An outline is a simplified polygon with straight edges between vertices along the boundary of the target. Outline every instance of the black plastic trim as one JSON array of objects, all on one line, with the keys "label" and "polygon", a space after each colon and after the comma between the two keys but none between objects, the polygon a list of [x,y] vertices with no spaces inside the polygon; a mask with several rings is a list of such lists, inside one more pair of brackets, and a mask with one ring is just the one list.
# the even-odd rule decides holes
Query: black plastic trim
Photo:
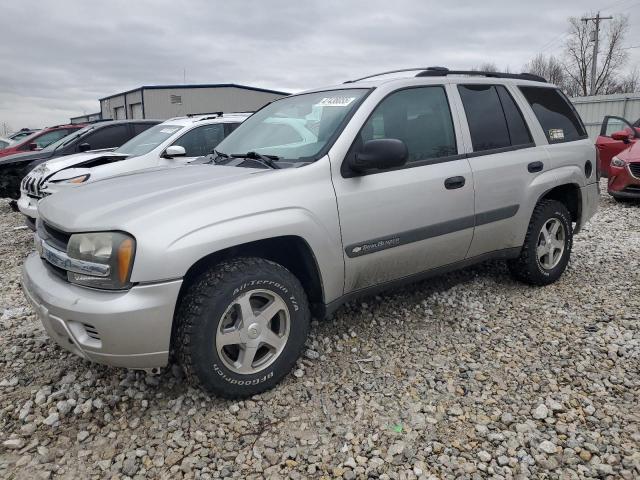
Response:
[{"label": "black plastic trim", "polygon": [[510,218],[516,215],[519,209],[519,205],[513,205],[504,207],[435,224],[406,231],[391,235],[380,237],[349,245],[344,249],[347,257],[354,258],[392,248],[440,236]]},{"label": "black plastic trim", "polygon": [[513,247],[494,251],[428,270],[365,288],[350,292],[325,305],[325,319],[334,313],[340,306],[349,301],[369,295],[373,295],[382,291],[403,286],[410,283],[414,283],[423,280],[490,260],[501,260],[517,258],[520,254],[522,247]]},{"label": "black plastic trim", "polygon": [[536,144],[532,142],[533,143],[505,147],[486,150],[478,151],[471,152],[466,154],[466,158],[471,158],[486,155],[496,154],[519,150],[523,149],[536,147]]}]

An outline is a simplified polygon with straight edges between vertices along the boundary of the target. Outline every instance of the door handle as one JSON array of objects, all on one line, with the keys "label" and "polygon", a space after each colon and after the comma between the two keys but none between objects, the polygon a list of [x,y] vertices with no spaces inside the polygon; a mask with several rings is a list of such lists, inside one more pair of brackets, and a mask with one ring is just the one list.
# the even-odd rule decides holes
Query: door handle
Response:
[{"label": "door handle", "polygon": [[534,173],[539,172],[543,170],[544,166],[543,162],[539,161],[535,161],[528,164],[527,168],[530,173]]},{"label": "door handle", "polygon": [[460,188],[464,186],[466,181],[465,177],[460,176],[457,176],[448,178],[444,181],[444,185],[446,189],[456,189]]}]

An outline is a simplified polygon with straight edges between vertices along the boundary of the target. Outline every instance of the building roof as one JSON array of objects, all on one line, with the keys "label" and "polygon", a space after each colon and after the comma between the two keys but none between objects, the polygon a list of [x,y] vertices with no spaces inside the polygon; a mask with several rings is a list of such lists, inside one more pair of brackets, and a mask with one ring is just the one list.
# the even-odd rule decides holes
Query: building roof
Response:
[{"label": "building roof", "polygon": [[225,84],[191,84],[169,85],[148,85],[100,98],[99,101],[105,100],[142,90],[165,89],[186,89],[209,88],[213,89],[218,88],[235,88],[274,94],[281,95],[288,95],[290,93],[279,91],[231,83]]}]

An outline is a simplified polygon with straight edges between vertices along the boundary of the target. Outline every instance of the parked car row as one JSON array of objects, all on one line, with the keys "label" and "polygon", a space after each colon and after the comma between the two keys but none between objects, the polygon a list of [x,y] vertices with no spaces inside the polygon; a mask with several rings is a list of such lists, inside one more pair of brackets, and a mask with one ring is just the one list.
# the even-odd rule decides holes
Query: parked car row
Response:
[{"label": "parked car row", "polygon": [[595,213],[599,199],[596,150],[573,106],[560,90],[536,75],[457,71],[434,67],[390,72],[285,97],[271,103],[252,115],[210,115],[173,119],[150,128],[113,151],[83,152],[43,162],[22,183],[21,209],[35,221],[35,252],[23,263],[23,289],[51,338],[60,346],[89,361],[155,372],[176,357],[190,380],[212,393],[228,397],[246,397],[273,387],[293,368],[304,346],[312,317],[325,318],[347,300],[490,259],[505,259],[515,279],[534,285],[550,285],[562,275],[570,258],[573,237]]}]

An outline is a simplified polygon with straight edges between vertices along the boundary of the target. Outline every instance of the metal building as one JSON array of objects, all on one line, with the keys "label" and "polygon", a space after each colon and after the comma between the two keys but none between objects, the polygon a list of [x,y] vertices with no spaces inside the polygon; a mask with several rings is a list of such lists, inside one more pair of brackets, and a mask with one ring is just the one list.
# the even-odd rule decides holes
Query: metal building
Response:
[{"label": "metal building", "polygon": [[571,101],[580,115],[591,138],[597,137],[604,117],[608,115],[621,117],[626,119],[632,123],[640,118],[640,93],[627,93],[625,94],[618,94],[578,97],[572,98]]},{"label": "metal building", "polygon": [[167,85],[145,86],[99,99],[102,119],[164,119],[191,114],[217,112],[238,112],[255,111],[271,101],[288,95],[288,93],[260,88],[234,84],[197,84],[193,85]]},{"label": "metal building", "polygon": [[102,119],[100,111],[95,113],[87,114],[81,116],[73,117],[69,120],[71,124],[76,124],[92,122],[97,121]]}]

